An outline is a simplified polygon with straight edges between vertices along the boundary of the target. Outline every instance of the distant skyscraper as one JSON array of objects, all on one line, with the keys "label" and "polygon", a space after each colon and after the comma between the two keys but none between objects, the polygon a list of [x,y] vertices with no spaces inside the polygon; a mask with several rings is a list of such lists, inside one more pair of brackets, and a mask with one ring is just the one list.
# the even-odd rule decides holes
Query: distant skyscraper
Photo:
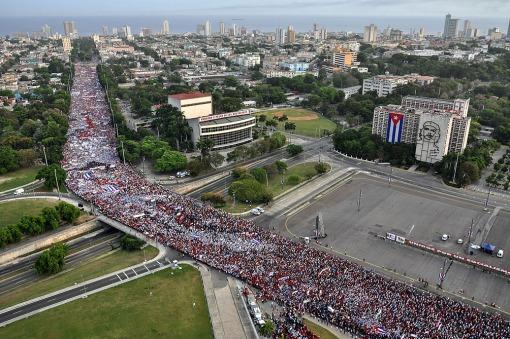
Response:
[{"label": "distant skyscraper", "polygon": [[421,27],[419,31],[419,35],[418,35],[420,39],[423,39],[425,37],[426,33],[425,28],[423,27]]},{"label": "distant skyscraper", "polygon": [[204,35],[206,36],[210,36],[211,34],[211,25],[209,20],[206,20],[204,24]]},{"label": "distant skyscraper", "polygon": [[294,44],[296,40],[296,36],[295,32],[293,28],[293,26],[289,25],[287,31],[287,43],[292,44]]},{"label": "distant skyscraper", "polygon": [[460,19],[452,19],[452,18],[451,14],[448,14],[445,19],[445,23],[444,27],[443,38],[448,39],[457,37],[458,24],[459,20]]},{"label": "distant skyscraper", "polygon": [[275,42],[277,45],[281,45],[285,43],[285,33],[284,29],[280,28],[277,28],[276,31],[276,37]]},{"label": "distant skyscraper", "polygon": [[71,37],[74,37],[77,33],[75,23],[74,21],[64,21],[63,26],[64,24],[64,35]]},{"label": "distant skyscraper", "polygon": [[42,35],[42,36],[47,38],[51,36],[52,34],[52,30],[50,26],[46,24],[44,25],[43,25],[41,29]]},{"label": "distant skyscraper", "polygon": [[117,27],[113,27],[112,30],[112,35],[116,36],[117,34],[118,36],[118,28]]},{"label": "distant skyscraper", "polygon": [[372,43],[377,41],[378,29],[374,24],[369,25],[371,26],[365,26],[364,33],[364,37],[363,41],[367,43]]},{"label": "distant skyscraper", "polygon": [[107,36],[109,35],[109,31],[108,26],[102,26],[102,34],[103,36]]},{"label": "distant skyscraper", "polygon": [[509,25],[507,31],[507,39],[510,39],[510,19],[509,21]]},{"label": "distant skyscraper", "polygon": [[226,31],[225,30],[225,24],[224,22],[220,22],[219,25],[219,31],[220,35],[225,35]]},{"label": "distant skyscraper", "polygon": [[122,27],[122,32],[124,37],[128,38],[132,36],[132,34],[130,26],[126,25]]},{"label": "distant skyscraper", "polygon": [[162,24],[162,29],[161,31],[162,35],[169,35],[170,33],[170,29],[168,20],[164,20]]}]

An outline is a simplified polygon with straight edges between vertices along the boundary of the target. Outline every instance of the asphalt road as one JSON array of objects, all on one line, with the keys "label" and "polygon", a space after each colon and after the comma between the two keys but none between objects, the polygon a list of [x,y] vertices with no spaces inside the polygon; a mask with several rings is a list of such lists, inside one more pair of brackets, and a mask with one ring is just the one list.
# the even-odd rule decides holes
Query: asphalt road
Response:
[{"label": "asphalt road", "polygon": [[170,263],[164,260],[158,260],[142,264],[132,269],[126,270],[118,274],[112,274],[98,280],[66,290],[54,295],[46,297],[30,303],[16,307],[7,311],[0,311],[0,324],[21,317],[25,316],[33,312],[44,308],[49,307],[70,299],[75,298],[90,292],[122,281],[135,276],[161,267],[170,265]]},{"label": "asphalt road", "polygon": [[[111,243],[118,243],[121,233],[117,232],[102,233],[92,238],[86,238],[70,246],[70,251],[76,251],[66,256],[65,261],[66,268],[74,267],[89,259],[107,252],[111,251],[112,247]],[[41,279],[33,267],[37,257],[11,265],[2,267],[0,271],[0,295],[1,295],[21,286],[34,282]]]},{"label": "asphalt road", "polygon": [[[336,190],[315,200],[313,196],[307,197],[310,203],[304,208],[284,221],[280,229],[290,237],[312,236],[315,215],[322,214],[327,237],[320,242],[335,254],[341,255],[368,265],[395,277],[400,276],[416,280],[420,278],[429,282],[430,289],[434,290],[444,258],[383,240],[377,236],[390,232],[464,254],[463,248],[452,239],[446,242],[439,240],[440,232],[448,232],[460,237],[464,236],[472,218],[480,217],[482,225],[487,217],[478,203],[421,189],[415,186],[394,182],[389,186],[386,178],[376,178],[358,175]],[[466,265],[455,262],[446,278],[444,289],[449,292],[476,302],[483,308],[485,304],[496,303],[503,311],[510,312],[510,291],[508,287],[509,279],[495,274],[489,274]],[[360,189],[363,193],[360,212],[357,211],[357,202]],[[482,252],[475,256],[477,260],[486,259]],[[503,261],[499,260],[499,265],[505,265]],[[505,239],[510,238],[507,232]]]}]

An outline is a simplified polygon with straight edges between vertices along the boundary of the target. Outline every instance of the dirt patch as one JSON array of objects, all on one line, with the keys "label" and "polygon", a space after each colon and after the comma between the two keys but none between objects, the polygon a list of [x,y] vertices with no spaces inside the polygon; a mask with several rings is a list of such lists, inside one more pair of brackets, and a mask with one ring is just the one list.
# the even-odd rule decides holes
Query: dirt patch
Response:
[{"label": "dirt patch", "polygon": [[7,181],[12,180],[12,178],[0,178],[0,184]]},{"label": "dirt patch", "polygon": [[[314,113],[307,113],[306,115],[296,116],[288,116],[288,120],[291,121],[309,121],[318,119],[318,115]],[[271,114],[274,116],[272,117],[278,118],[284,115],[286,113],[282,112],[275,112]]]}]

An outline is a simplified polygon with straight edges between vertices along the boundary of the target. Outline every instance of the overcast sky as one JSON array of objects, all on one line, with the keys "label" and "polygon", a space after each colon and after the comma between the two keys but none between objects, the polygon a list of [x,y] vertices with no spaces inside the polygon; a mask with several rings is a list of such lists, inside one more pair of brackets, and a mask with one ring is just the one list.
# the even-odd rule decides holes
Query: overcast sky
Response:
[{"label": "overcast sky", "polygon": [[119,15],[209,15],[213,16],[222,15],[273,15],[348,16],[358,16],[362,17],[375,16],[443,16],[450,11],[454,17],[501,17],[510,16],[510,0],[314,0],[259,0],[255,1],[243,0],[95,0],[16,0],[8,8],[4,5],[0,17],[31,16],[93,16],[102,15],[106,16]]}]

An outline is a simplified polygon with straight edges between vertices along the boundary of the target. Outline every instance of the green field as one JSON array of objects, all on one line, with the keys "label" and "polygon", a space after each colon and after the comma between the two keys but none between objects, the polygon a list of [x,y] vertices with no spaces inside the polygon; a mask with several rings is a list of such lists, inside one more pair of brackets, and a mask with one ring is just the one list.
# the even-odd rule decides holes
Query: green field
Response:
[{"label": "green field", "polygon": [[128,252],[120,250],[110,252],[106,255],[78,266],[25,286],[18,287],[14,290],[2,295],[0,299],[0,309],[46,294],[74,285],[75,283],[79,283],[128,267],[141,263],[146,259],[149,260],[155,257],[159,251],[155,248],[150,246],[145,248],[145,253],[141,251]]},{"label": "green field", "polygon": [[0,227],[4,227],[13,224],[17,223],[23,216],[34,215],[38,215],[43,208],[56,206],[58,204],[58,200],[54,199],[26,199],[22,200],[17,200],[4,202],[0,202]]},{"label": "green field", "polygon": [[331,332],[325,328],[314,323],[306,319],[303,320],[305,324],[308,328],[310,330],[321,339],[337,339],[337,336],[336,336]]},{"label": "green field", "polygon": [[27,184],[36,180],[35,178],[37,174],[41,167],[31,167],[33,168],[22,169],[0,176],[0,192],[6,191],[23,185]]},{"label": "green field", "polygon": [[158,272],[98,293],[43,312],[26,319],[11,324],[4,328],[0,328],[0,338],[159,338],[213,338],[206,301],[203,289],[200,273],[190,266],[184,265],[182,270],[165,269]]},{"label": "green field", "polygon": [[[296,124],[296,130],[292,132],[295,134],[313,137],[319,137],[319,128],[321,131],[328,130],[333,133],[336,128],[336,124],[332,121],[324,117],[320,113],[316,113],[310,110],[299,108],[285,108],[283,109],[276,109],[274,110],[255,113],[257,115],[266,115],[267,119],[271,119],[285,114],[289,119],[288,121]],[[284,129],[285,122],[279,122],[278,129],[283,131]]]},{"label": "green field", "polygon": [[[311,178],[317,175],[315,168],[316,162],[307,162],[290,167],[285,174],[285,180],[292,175],[298,175],[301,179],[300,184],[308,179],[306,178]],[[280,175],[276,175],[268,180],[269,189],[273,194],[273,198],[287,191],[297,185],[290,185],[286,180],[282,186],[281,182],[282,178]],[[233,201],[229,195],[227,198],[227,204],[225,210],[231,213],[241,213],[249,210],[257,206],[257,204],[247,204],[236,201],[236,207],[233,206]]]}]

